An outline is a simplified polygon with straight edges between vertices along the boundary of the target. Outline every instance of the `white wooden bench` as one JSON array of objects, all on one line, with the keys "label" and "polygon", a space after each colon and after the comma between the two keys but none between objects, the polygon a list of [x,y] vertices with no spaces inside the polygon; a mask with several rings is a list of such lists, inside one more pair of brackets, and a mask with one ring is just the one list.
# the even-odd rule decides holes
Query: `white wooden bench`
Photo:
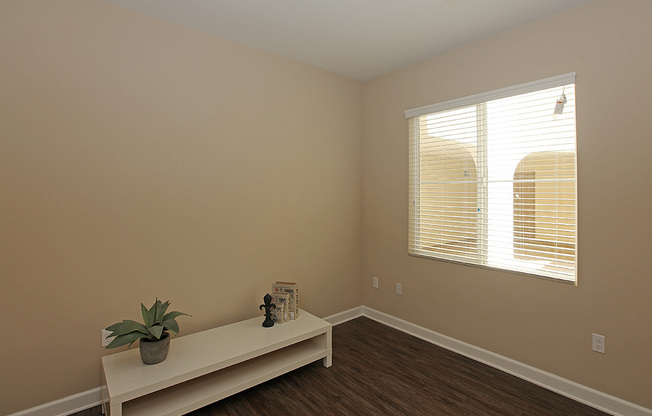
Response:
[{"label": "white wooden bench", "polygon": [[143,365],[137,348],[106,356],[102,358],[104,384],[102,390],[104,414],[112,416],[134,415],[143,416],[178,416],[192,411],[310,363],[323,358],[324,367],[330,367],[332,363],[332,327],[330,323],[314,316],[302,309],[297,319],[268,328],[262,327],[263,316],[201,332],[172,339],[168,356],[164,362],[154,365]]}]

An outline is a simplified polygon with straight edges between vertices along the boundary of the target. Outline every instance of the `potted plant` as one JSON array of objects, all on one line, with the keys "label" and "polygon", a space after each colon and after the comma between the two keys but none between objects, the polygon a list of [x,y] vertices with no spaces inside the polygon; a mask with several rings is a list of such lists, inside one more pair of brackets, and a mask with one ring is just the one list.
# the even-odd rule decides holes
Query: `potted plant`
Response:
[{"label": "potted plant", "polygon": [[119,347],[128,344],[130,345],[137,340],[140,340],[139,345],[141,358],[144,364],[156,364],[165,360],[169,349],[170,336],[169,332],[179,334],[179,328],[176,318],[183,315],[190,316],[188,314],[176,311],[166,313],[171,301],[163,303],[157,299],[154,304],[149,310],[141,302],[141,312],[144,320],[144,324],[131,320],[124,320],[106,328],[107,331],[112,331],[107,337],[116,337],[105,347],[108,349]]}]

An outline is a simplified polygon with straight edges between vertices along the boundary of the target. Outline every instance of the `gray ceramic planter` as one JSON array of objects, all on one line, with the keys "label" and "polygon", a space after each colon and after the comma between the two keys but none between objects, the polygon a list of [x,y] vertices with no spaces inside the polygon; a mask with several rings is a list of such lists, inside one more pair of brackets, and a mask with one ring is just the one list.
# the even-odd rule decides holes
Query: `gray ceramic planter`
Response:
[{"label": "gray ceramic planter", "polygon": [[159,363],[165,360],[169,351],[170,339],[169,333],[165,332],[160,340],[154,341],[150,341],[144,338],[140,339],[139,346],[141,358],[144,364],[150,365]]}]

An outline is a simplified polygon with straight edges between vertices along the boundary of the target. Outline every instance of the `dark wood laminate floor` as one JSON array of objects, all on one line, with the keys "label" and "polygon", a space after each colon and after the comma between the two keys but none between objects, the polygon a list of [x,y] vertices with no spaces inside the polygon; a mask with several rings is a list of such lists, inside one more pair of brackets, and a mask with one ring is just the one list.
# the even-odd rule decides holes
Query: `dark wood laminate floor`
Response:
[{"label": "dark wood laminate floor", "polygon": [[[321,360],[189,414],[193,416],[248,416],[377,415],[409,415],[566,416],[602,416],[606,414],[505,373],[363,317],[336,326],[333,330],[333,366],[328,369],[322,366]],[[97,406],[74,416],[99,416],[101,412]]]}]

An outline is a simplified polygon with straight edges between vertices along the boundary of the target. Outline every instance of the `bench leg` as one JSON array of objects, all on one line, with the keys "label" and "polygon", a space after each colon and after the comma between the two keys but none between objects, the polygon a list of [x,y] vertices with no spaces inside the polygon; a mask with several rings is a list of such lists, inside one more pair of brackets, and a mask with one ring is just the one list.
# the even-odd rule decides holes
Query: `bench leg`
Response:
[{"label": "bench leg", "polygon": [[330,367],[332,364],[332,332],[330,328],[329,329],[325,334],[324,341],[326,345],[324,346],[330,351],[331,351],[325,358],[324,356],[323,363],[324,367]]},{"label": "bench leg", "polygon": [[110,406],[110,411],[108,416],[122,416],[122,404],[120,403],[121,404],[111,405]]}]

